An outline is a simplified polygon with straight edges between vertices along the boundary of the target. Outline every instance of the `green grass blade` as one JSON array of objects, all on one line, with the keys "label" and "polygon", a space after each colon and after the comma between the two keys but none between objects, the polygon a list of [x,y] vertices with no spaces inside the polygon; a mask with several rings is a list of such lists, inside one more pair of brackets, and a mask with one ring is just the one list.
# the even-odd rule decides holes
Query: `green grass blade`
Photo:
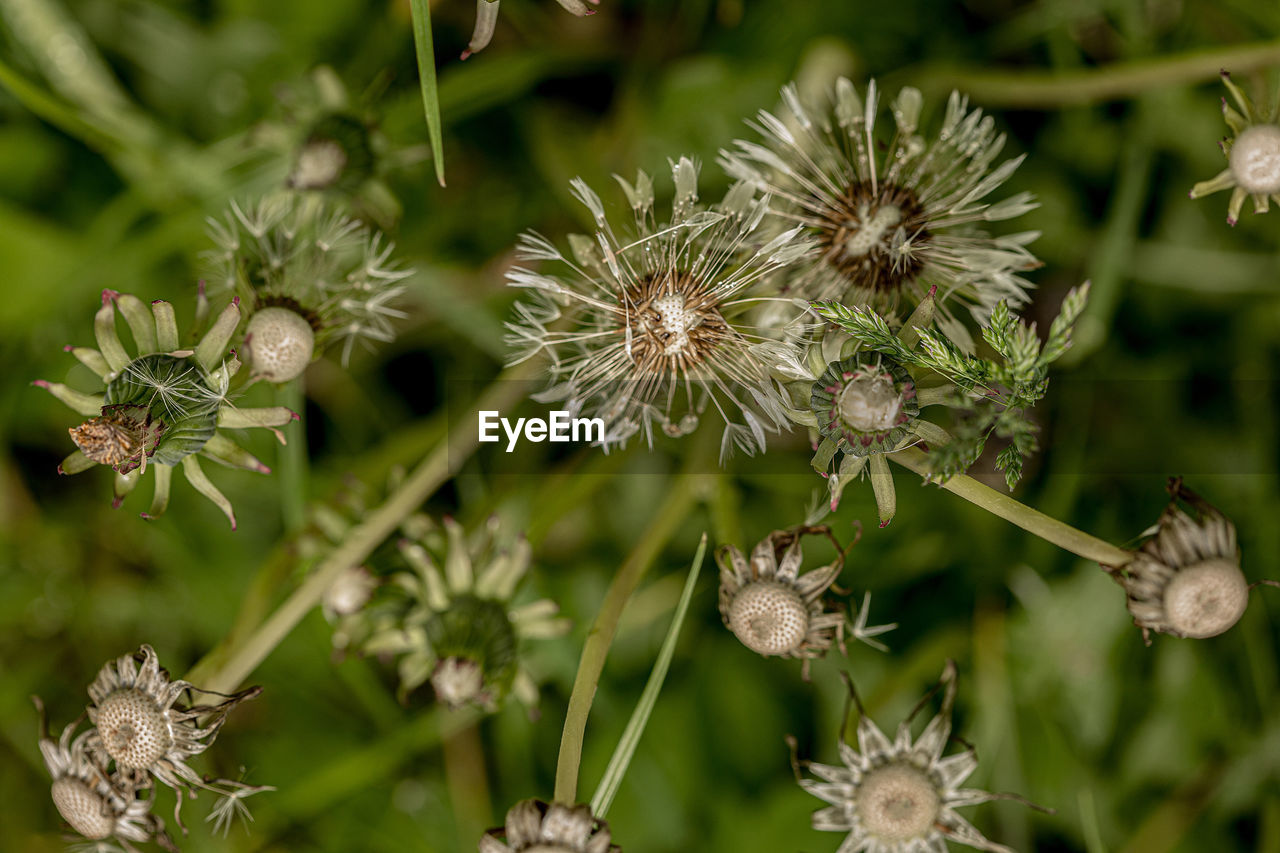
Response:
[{"label": "green grass blade", "polygon": [[425,116],[428,128],[429,141],[433,156],[437,178],[441,186],[445,186],[442,129],[429,7],[429,0],[410,0],[415,44]]},{"label": "green grass blade", "polygon": [[694,591],[706,549],[707,537],[704,532],[695,555],[680,599],[675,610],[671,625],[645,687],[590,804],[593,816],[603,819],[619,788],[660,693],[674,653],[680,630]]}]

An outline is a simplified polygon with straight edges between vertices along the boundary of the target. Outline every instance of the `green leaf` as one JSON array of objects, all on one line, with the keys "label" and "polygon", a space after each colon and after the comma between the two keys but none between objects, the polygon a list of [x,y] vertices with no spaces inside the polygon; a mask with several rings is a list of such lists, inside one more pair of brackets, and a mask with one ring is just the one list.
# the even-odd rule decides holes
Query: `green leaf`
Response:
[{"label": "green leaf", "polygon": [[624,777],[659,695],[673,656],[680,629],[690,604],[706,550],[707,537],[704,533],[697,549],[669,629],[642,694],[622,735],[590,804],[592,813],[598,819],[603,819],[611,804]]},{"label": "green leaf", "polygon": [[414,37],[425,116],[428,128],[429,143],[433,154],[437,179],[441,186],[445,186],[443,144],[436,70],[428,0],[410,0],[413,23]]}]

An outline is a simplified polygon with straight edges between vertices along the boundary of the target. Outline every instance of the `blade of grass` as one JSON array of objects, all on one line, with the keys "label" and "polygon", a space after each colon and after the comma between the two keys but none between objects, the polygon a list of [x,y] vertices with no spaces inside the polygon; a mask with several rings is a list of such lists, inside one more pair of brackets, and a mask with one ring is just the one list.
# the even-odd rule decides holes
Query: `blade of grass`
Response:
[{"label": "blade of grass", "polygon": [[415,48],[419,70],[425,117],[428,128],[428,135],[438,181],[441,186],[445,186],[442,129],[430,17],[429,0],[410,0],[413,24]]},{"label": "blade of grass", "polygon": [[707,535],[703,533],[667,634],[647,683],[613,754],[590,805],[592,813],[597,819],[603,819],[610,806],[625,775],[660,693],[673,656],[681,627],[695,589],[706,549]]}]

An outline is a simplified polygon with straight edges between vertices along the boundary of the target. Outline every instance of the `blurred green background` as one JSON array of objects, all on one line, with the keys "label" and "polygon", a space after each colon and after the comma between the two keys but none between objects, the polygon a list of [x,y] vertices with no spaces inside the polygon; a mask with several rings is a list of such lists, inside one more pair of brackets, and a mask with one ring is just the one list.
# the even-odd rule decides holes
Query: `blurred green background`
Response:
[{"label": "blurred green background", "polygon": [[[609,174],[666,173],[666,157],[700,157],[706,199],[725,188],[714,157],[791,78],[822,82],[837,73],[924,88],[934,119],[952,85],[965,85],[1011,136],[1006,152],[1031,154],[1005,189],[1035,191],[1042,207],[1010,226],[1042,230],[1035,315],[1050,316],[1067,288],[1091,277],[1095,299],[1040,414],[1044,449],[1018,491],[1020,498],[1114,543],[1129,544],[1164,508],[1164,476],[1178,473],[1237,522],[1249,579],[1280,576],[1277,357],[1280,353],[1280,213],[1225,226],[1226,194],[1191,203],[1188,188],[1222,169],[1219,65],[1280,66],[1280,6],[1271,0],[897,0],[603,0],[598,15],[577,20],[548,0],[505,0],[493,45],[461,64],[476,9],[468,0],[433,2],[448,180],[442,190],[423,157],[385,177],[404,212],[392,235],[415,268],[399,339],[340,368],[332,359],[311,366],[304,420],[313,470],[310,498],[331,496],[350,474],[381,484],[391,464],[411,464],[439,440],[445,421],[501,369],[503,323],[513,298],[501,278],[518,232],[531,227],[555,238],[586,225],[567,184],[579,174],[618,204]],[[183,482],[162,521],[140,521],[147,493],[112,511],[107,471],[58,477],[75,415],[29,383],[38,378],[92,387],[63,344],[89,344],[101,288],[172,300],[189,320],[208,216],[265,190],[289,164],[252,149],[253,128],[282,121],[277,92],[325,63],[367,104],[393,149],[412,151],[426,140],[407,2],[0,0],[0,364],[0,849],[28,852],[63,849],[28,696],[40,693],[59,727],[77,716],[99,666],[147,641],[177,677],[223,636],[260,571],[286,589],[296,578],[294,546],[282,533],[279,479],[217,468],[210,475],[237,504],[239,531]],[[609,819],[625,851],[834,852],[843,838],[807,828],[818,802],[793,783],[784,736],[796,735],[802,756],[832,763],[848,670],[878,723],[892,729],[953,656],[961,669],[956,728],[982,758],[971,786],[1018,792],[1058,811],[1049,817],[1003,802],[964,811],[990,837],[1023,851],[1280,851],[1280,721],[1275,590],[1259,590],[1239,627],[1212,641],[1140,640],[1118,588],[1100,571],[898,471],[899,516],[879,531],[869,487],[852,487],[832,521],[843,540],[865,524],[841,583],[873,592],[872,621],[899,621],[888,655],[860,647],[817,664],[807,685],[796,663],[753,657],[720,624],[709,562],[662,696]],[[202,821],[208,797],[188,806],[186,850],[464,851],[519,798],[550,797],[561,723],[582,640],[607,584],[659,503],[693,440],[603,457],[589,450],[525,457],[512,469],[499,452],[476,457],[427,506],[474,523],[496,510],[532,536],[536,570],[524,596],[552,595],[578,626],[566,639],[539,644],[529,663],[545,682],[538,720],[513,705],[479,725],[484,771],[448,787],[436,713],[424,690],[399,706],[392,669],[372,660],[333,660],[327,623],[313,613],[252,677],[266,692],[236,712],[198,769],[280,788],[254,799],[254,830],[212,839]],[[701,530],[748,548],[773,529],[799,523],[820,480],[810,472],[804,435],[776,440],[766,459],[734,459],[709,498],[667,545],[623,622],[587,731],[581,796],[592,792],[646,678]],[[250,446],[273,464],[271,437],[251,436]],[[245,402],[270,404],[271,389],[256,387]],[[454,744],[465,762],[477,745],[465,737]],[[1270,75],[1238,73],[1242,84],[1260,86]]]}]

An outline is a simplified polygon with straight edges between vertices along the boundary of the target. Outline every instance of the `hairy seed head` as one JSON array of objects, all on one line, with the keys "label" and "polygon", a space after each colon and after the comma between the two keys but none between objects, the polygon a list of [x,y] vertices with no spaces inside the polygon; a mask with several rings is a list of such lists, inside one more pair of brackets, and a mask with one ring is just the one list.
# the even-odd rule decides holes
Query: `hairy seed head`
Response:
[{"label": "hairy seed head", "polygon": [[137,688],[124,688],[112,692],[97,706],[96,723],[108,754],[121,766],[136,769],[148,769],[167,753],[173,742],[167,720],[155,700]]},{"label": "hairy seed head", "polygon": [[1229,158],[1230,170],[1238,185],[1250,193],[1266,195],[1280,192],[1280,126],[1272,124],[1250,126],[1240,133],[1231,147]]},{"label": "hairy seed head", "polygon": [[790,586],[775,582],[757,581],[747,585],[736,594],[729,608],[729,627],[745,646],[763,655],[779,655],[798,650],[807,636],[809,624],[808,609],[798,592]]},{"label": "hairy seed head", "polygon": [[941,802],[935,786],[922,771],[905,763],[895,762],[870,770],[859,783],[857,797],[857,813],[870,834],[886,841],[903,842],[919,838],[929,833],[940,810]]},{"label": "hairy seed head", "polygon": [[1170,581],[1164,593],[1166,617],[1170,625],[1184,636],[1197,639],[1212,637],[1222,633],[1235,625],[1246,609],[1248,596],[1248,585],[1238,565],[1225,559],[1215,558],[1181,569]]},{"label": "hairy seed head", "polygon": [[60,814],[75,831],[90,840],[105,839],[115,832],[115,823],[108,804],[82,780],[74,777],[63,777],[54,782],[51,789],[52,799]]}]

